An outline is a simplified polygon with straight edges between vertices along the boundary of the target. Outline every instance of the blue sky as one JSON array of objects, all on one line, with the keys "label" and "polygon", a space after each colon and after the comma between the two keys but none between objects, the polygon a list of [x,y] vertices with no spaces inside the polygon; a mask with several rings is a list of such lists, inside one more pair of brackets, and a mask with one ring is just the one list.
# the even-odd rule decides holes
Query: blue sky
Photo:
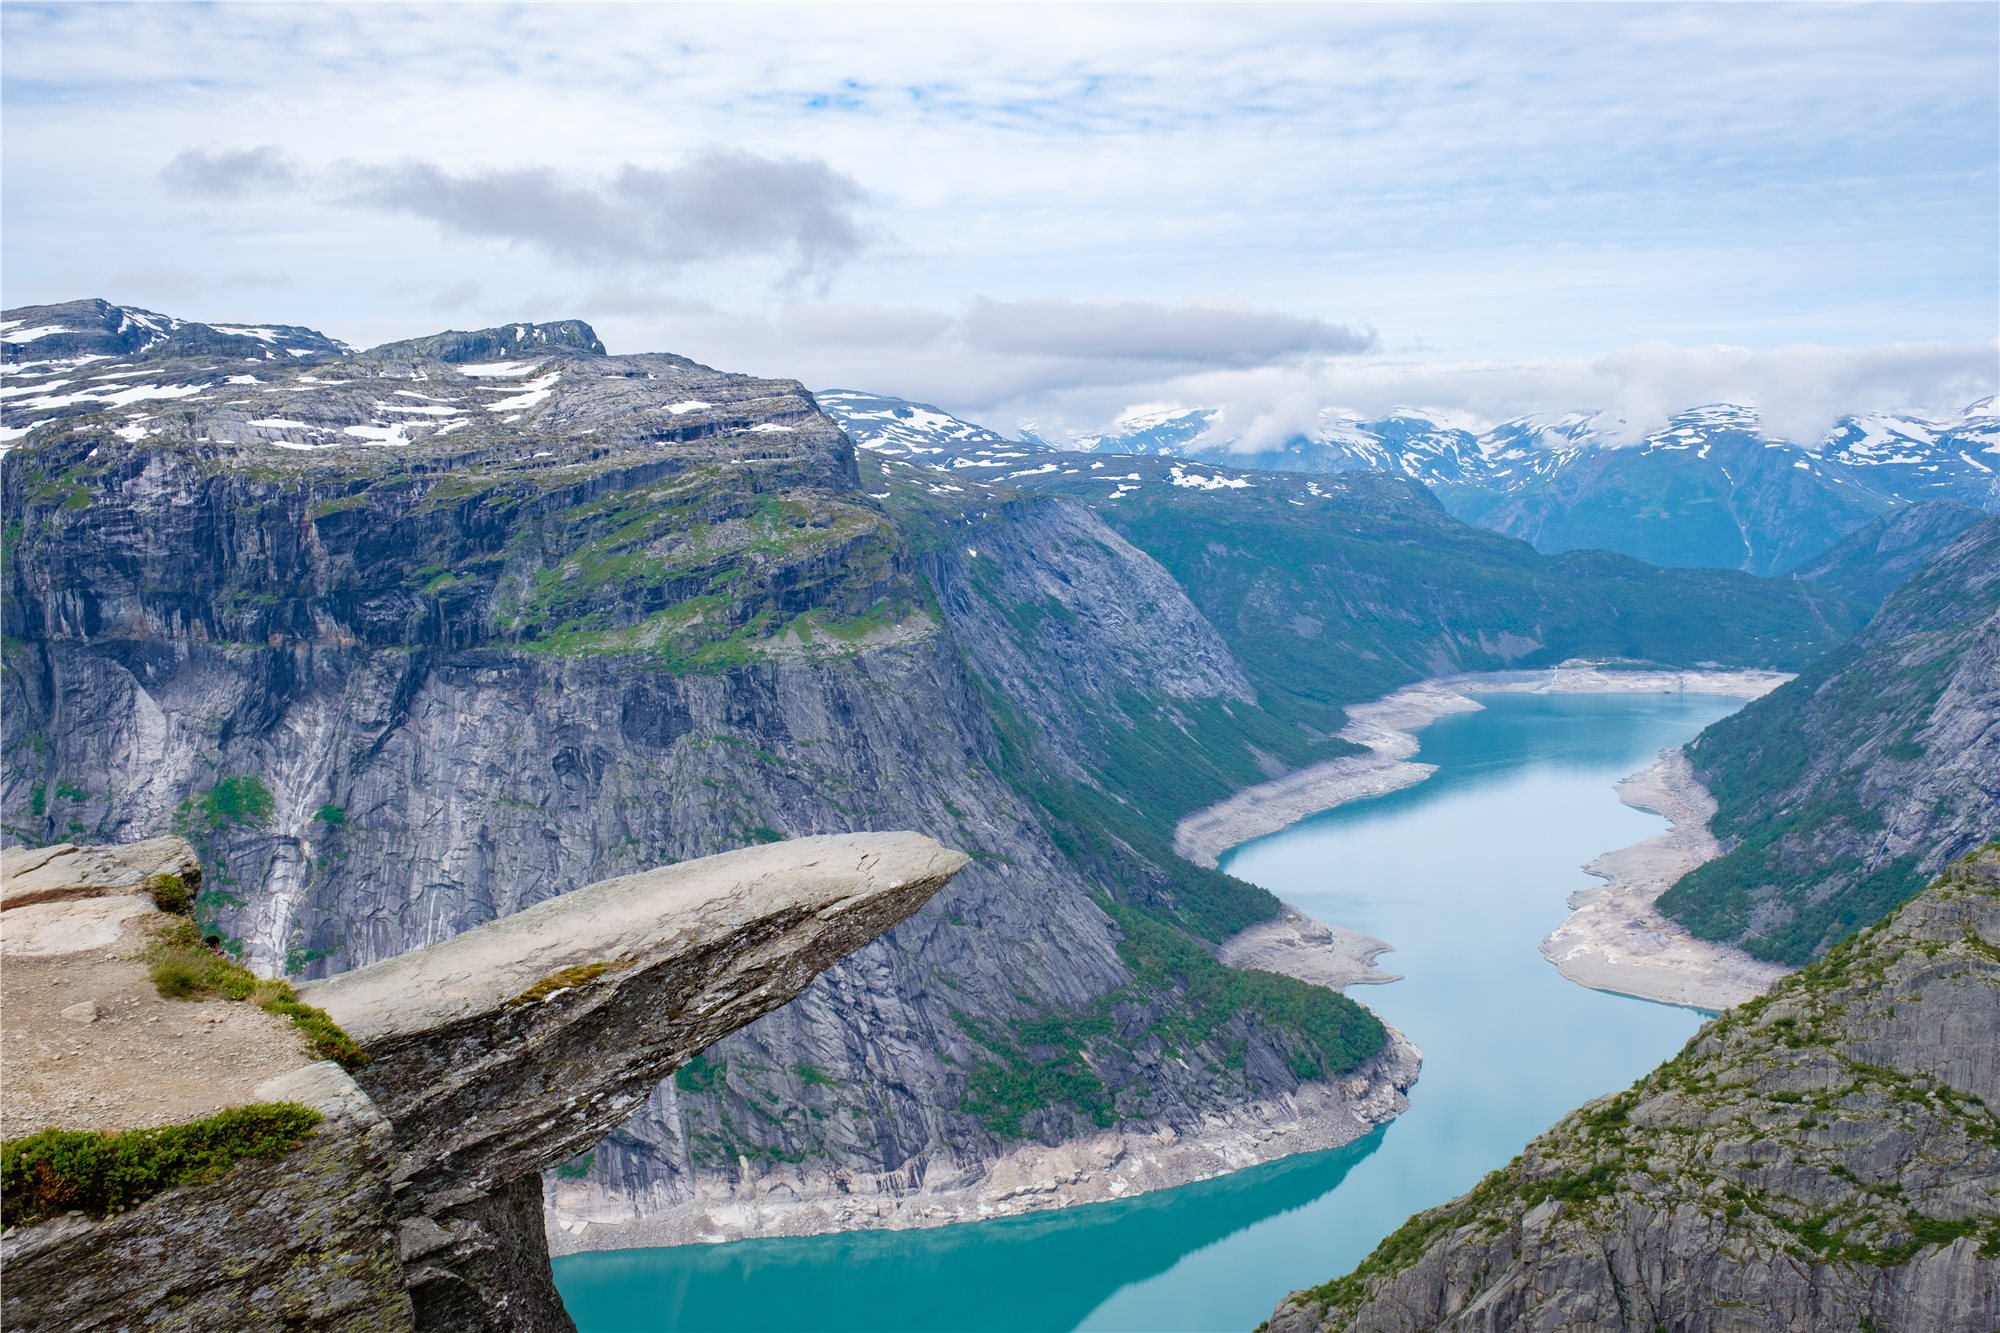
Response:
[{"label": "blue sky", "polygon": [[1906,406],[1942,410],[1993,390],[2000,321],[2000,8],[1989,4],[991,8],[109,6],[4,6],[4,297],[9,306],[93,294],[196,318],[305,322],[356,343],[523,318],[585,317],[615,350],[675,350],[721,365],[925,398],[1006,426],[1023,417],[1087,428],[1137,402],[1250,401],[1277,420],[1331,406],[1432,402],[1486,416],[1613,406],[1650,413],[1720,397],[1753,398],[1798,427],[1837,410]]}]

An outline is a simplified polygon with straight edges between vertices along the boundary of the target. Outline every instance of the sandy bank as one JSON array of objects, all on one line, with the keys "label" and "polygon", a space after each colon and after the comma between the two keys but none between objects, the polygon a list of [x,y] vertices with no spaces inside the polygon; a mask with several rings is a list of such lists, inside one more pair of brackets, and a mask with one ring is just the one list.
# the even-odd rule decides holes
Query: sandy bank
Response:
[{"label": "sandy bank", "polygon": [[1789,969],[1756,959],[1732,947],[1695,938],[1656,910],[1656,899],[1684,874],[1721,853],[1707,826],[1717,808],[1681,749],[1668,750],[1650,767],[1621,781],[1616,789],[1624,804],[1663,815],[1672,823],[1669,832],[1603,855],[1583,868],[1607,881],[1604,887],[1582,890],[1570,896],[1571,916],[1541,943],[1541,952],[1568,978],[1585,986],[1667,1003],[1720,1011],[1769,990]]},{"label": "sandy bank", "polygon": [[546,1189],[549,1250],[554,1254],[871,1229],[901,1230],[991,1219],[1116,1199],[1201,1181],[1287,1156],[1342,1147],[1407,1110],[1406,1091],[1416,1080],[1422,1055],[1403,1035],[1391,1028],[1389,1048],[1356,1071],[1331,1081],[1303,1085],[1293,1093],[1211,1112],[1198,1127],[1127,1132],[1108,1131],[1051,1147],[1030,1143],[992,1161],[930,1160],[921,1180],[894,1179],[789,1166],[762,1172],[742,1186],[720,1188],[705,1176],[696,1198],[667,1204],[645,1197],[612,1194],[587,1181],[551,1180]]},{"label": "sandy bank", "polygon": [[1287,903],[1280,918],[1250,926],[1224,943],[1218,951],[1219,961],[1234,967],[1276,972],[1337,990],[1356,985],[1390,983],[1401,979],[1400,975],[1381,971],[1373,965],[1378,956],[1393,949],[1387,942],[1349,929],[1322,923]]}]

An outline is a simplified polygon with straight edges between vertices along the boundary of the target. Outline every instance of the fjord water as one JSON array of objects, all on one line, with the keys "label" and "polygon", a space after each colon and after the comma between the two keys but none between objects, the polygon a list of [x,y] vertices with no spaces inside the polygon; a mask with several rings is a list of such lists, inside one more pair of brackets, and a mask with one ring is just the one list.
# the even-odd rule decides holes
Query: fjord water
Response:
[{"label": "fjord water", "polygon": [[1423,1072],[1405,1116],[1357,1143],[1169,1191],[1049,1214],[943,1228],[599,1253],[557,1259],[556,1281],[582,1333],[634,1330],[1245,1330],[1258,1324],[1287,1292],[1344,1273],[1411,1213],[1457,1195],[1582,1101],[1623,1087],[1677,1050],[1701,1022],[1699,1013],[1586,990],[1563,979],[1535,947],[1564,914],[1567,893],[1595,882],[1578,868],[1599,853],[1661,832],[1663,820],[1618,803],[1612,784],[1739,705],[1736,700],[1661,695],[1490,695],[1483,711],[1443,718],[1421,733],[1420,760],[1440,766],[1428,781],[1388,796],[1344,806],[1233,850],[1222,865],[1319,917],[1395,944],[1380,966],[1406,979],[1353,991],[1425,1050]]}]

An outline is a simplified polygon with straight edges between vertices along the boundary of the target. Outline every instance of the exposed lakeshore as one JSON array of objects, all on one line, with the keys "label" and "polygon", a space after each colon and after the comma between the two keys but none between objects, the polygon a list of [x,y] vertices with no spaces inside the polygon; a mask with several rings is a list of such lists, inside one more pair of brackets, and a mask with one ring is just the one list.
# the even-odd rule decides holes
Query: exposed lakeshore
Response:
[{"label": "exposed lakeshore", "polygon": [[1728,1008],[1768,991],[1790,969],[1754,958],[1730,946],[1698,939],[1657,911],[1655,900],[1683,875],[1721,853],[1707,826],[1717,807],[1680,749],[1665,750],[1655,764],[1620,781],[1616,789],[1623,804],[1661,815],[1671,822],[1669,832],[1596,858],[1583,869],[1608,881],[1603,887],[1581,890],[1570,896],[1571,915],[1541,943],[1541,952],[1569,979],[1585,986],[1660,1002],[1711,1010]]},{"label": "exposed lakeshore", "polygon": [[1609,670],[1594,664],[1566,664],[1541,670],[1464,674],[1418,682],[1375,701],[1349,706],[1340,738],[1367,747],[1369,753],[1331,760],[1240,791],[1221,802],[1184,816],[1175,827],[1175,851],[1188,860],[1212,868],[1227,849],[1285,828],[1312,814],[1414,785],[1434,773],[1434,766],[1409,762],[1421,745],[1414,733],[1441,717],[1482,707],[1471,695],[1489,693],[1696,694],[1755,699],[1791,678],[1788,674],[1755,670],[1665,671]]},{"label": "exposed lakeshore", "polygon": [[[1653,908],[1654,901],[1682,875],[1721,853],[1706,827],[1715,807],[1679,750],[1617,786],[1621,802],[1668,818],[1670,831],[1629,848],[1608,852],[1583,867],[1608,883],[1570,896],[1571,916],[1540,945],[1544,955],[1569,979],[1587,987],[1675,1005],[1720,1010],[1762,993],[1786,972],[1729,946],[1697,939]],[[1436,767],[1410,761],[1421,745],[1415,733],[1440,717],[1481,709],[1473,694],[1690,694],[1755,699],[1791,679],[1789,674],[1757,670],[1631,671],[1568,663],[1550,669],[1461,675],[1420,682],[1374,701],[1349,707],[1341,738],[1367,747],[1369,753],[1328,761],[1243,791],[1182,819],[1176,827],[1176,852],[1212,868],[1222,852],[1322,811],[1410,786],[1427,779]],[[1285,973],[1336,987],[1397,980],[1373,965],[1392,944],[1310,919],[1288,905],[1282,918],[1248,928],[1223,945],[1223,962]]]},{"label": "exposed lakeshore", "polygon": [[875,1229],[904,1230],[994,1219],[1112,1200],[1198,1182],[1293,1155],[1342,1147],[1406,1111],[1406,1092],[1416,1081],[1422,1053],[1392,1027],[1387,1048],[1359,1068],[1325,1082],[1307,1083],[1288,1094],[1209,1112],[1198,1126],[1106,1131],[1053,1146],[1029,1143],[991,1161],[931,1160],[920,1181],[783,1166],[742,1185],[720,1188],[704,1179],[694,1199],[668,1202],[608,1193],[587,1181],[548,1180],[545,1191],[549,1249],[553,1255]]},{"label": "exposed lakeshore", "polygon": [[[1392,1027],[1390,1049],[1348,1076],[1209,1114],[1198,1128],[1111,1130],[1056,1145],[1026,1144],[992,1160],[933,1159],[917,1180],[782,1166],[726,1188],[704,1181],[696,1197],[672,1199],[615,1194],[590,1181],[549,1179],[546,1190],[549,1247],[556,1254],[863,1230],[924,1228],[1053,1210],[1189,1184],[1299,1153],[1339,1148],[1400,1115],[1419,1071],[1422,1053]],[[1435,767],[1412,762],[1420,729],[1442,716],[1479,710],[1476,693],[1684,693],[1754,699],[1790,677],[1757,671],[1619,671],[1570,664],[1547,670],[1463,675],[1426,681],[1350,709],[1342,736],[1370,752],[1327,763],[1248,789],[1180,821],[1175,850],[1211,867],[1222,851],[1332,807],[1423,782]],[[1666,816],[1675,828],[1659,838],[1597,858],[1585,868],[1612,883],[1573,895],[1574,914],[1542,947],[1564,975],[1584,986],[1701,1008],[1721,1007],[1757,994],[1781,973],[1724,947],[1695,940],[1650,910],[1652,899],[1685,870],[1716,854],[1692,774],[1666,789],[1644,781],[1658,766],[1619,784],[1621,800]],[[1279,972],[1338,989],[1401,979],[1375,966],[1391,942],[1318,921],[1288,904],[1281,917],[1240,931],[1217,950],[1225,964]]]}]

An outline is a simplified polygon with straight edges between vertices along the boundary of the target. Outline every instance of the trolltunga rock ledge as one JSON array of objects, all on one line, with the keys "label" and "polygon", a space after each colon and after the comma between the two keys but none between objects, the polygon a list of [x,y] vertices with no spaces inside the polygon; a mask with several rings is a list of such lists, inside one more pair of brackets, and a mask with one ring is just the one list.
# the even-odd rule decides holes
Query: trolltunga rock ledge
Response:
[{"label": "trolltunga rock ledge", "polygon": [[661,1077],[722,1037],[793,997],[825,968],[909,916],[967,862],[964,856],[914,833],[866,833],[805,838],[746,849],[596,883],[436,944],[300,988],[301,998],[324,1009],[372,1055],[358,1079],[397,1128],[398,1143],[419,1181],[435,1168],[459,1186],[485,1187],[538,1172],[584,1152],[636,1110]]},{"label": "trolltunga rock ledge", "polygon": [[[326,1126],[285,1158],[240,1167],[213,1183],[170,1191],[98,1222],[77,1215],[7,1232],[0,1253],[9,1274],[4,1321],[9,1329],[149,1327],[186,1330],[242,1324],[235,1312],[254,1308],[259,1320],[361,1330],[572,1330],[549,1271],[539,1173],[591,1147],[642,1103],[651,1087],[715,1041],[795,997],[819,972],[916,912],[968,859],[916,833],[866,833],[807,838],[752,848],[593,884],[445,941],[300,989],[366,1047],[372,1061],[350,1077],[329,1062],[263,1084],[243,1101],[298,1100],[326,1108]],[[138,898],[119,920],[161,919],[120,849],[62,849],[59,855],[92,874],[61,874],[63,894],[0,913],[0,934],[19,935],[36,912],[97,910],[96,898]],[[19,852],[8,858],[25,875],[59,856]]]}]

